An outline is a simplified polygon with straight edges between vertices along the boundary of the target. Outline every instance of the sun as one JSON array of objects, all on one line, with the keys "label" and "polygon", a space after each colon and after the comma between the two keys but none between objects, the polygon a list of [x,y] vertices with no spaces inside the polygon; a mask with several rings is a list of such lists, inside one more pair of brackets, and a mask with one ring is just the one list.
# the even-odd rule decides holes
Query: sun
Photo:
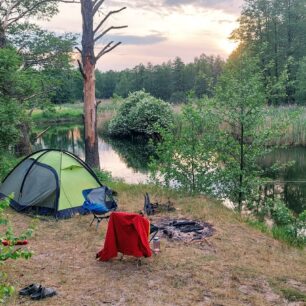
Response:
[{"label": "sun", "polygon": [[239,43],[231,40],[229,39],[224,39],[219,42],[220,49],[224,52],[223,53],[228,56],[237,48]]}]

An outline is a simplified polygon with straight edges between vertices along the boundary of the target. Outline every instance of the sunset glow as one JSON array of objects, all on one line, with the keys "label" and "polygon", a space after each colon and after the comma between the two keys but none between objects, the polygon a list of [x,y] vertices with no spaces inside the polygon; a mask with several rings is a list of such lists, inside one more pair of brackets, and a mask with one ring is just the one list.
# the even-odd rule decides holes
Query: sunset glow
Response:
[{"label": "sunset glow", "polygon": [[[123,1],[112,0],[107,2],[108,6],[104,8],[105,12],[127,5],[127,9],[109,20],[106,26],[117,25],[128,25],[128,28],[110,32],[110,34],[97,44],[96,51],[100,49],[111,40],[122,41],[122,45],[109,54],[105,56],[98,62],[97,67],[102,70],[121,70],[127,68],[131,68],[140,63],[146,64],[150,62],[155,65],[173,59],[177,56],[181,57],[184,62],[191,62],[196,57],[203,53],[210,55],[219,55],[225,59],[236,48],[236,43],[228,39],[231,33],[238,25],[237,21],[240,11],[242,0],[218,1],[213,2],[205,0],[193,1],[178,1],[173,4],[170,0],[149,1],[141,0],[136,0],[132,5]],[[80,7],[76,4],[61,4],[60,13],[49,21],[39,21],[38,23],[48,29],[60,33],[71,32],[80,34],[82,25]]]}]

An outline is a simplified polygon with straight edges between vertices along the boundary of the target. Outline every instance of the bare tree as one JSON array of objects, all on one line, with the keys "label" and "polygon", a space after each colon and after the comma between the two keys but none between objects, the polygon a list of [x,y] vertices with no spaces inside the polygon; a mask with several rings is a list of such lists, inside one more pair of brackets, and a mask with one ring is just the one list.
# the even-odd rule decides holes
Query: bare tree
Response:
[{"label": "bare tree", "polygon": [[82,38],[82,50],[77,48],[81,55],[82,62],[78,61],[80,71],[84,80],[84,114],[85,136],[85,158],[87,163],[91,166],[100,167],[98,149],[97,126],[97,104],[95,96],[95,66],[97,62],[102,56],[116,48],[121,42],[114,43],[113,40],[107,44],[95,55],[95,44],[105,35],[110,31],[114,29],[120,29],[128,27],[126,26],[111,26],[104,29],[105,22],[108,20],[111,15],[118,13],[127,8],[123,7],[117,10],[109,11],[94,27],[94,17],[99,15],[98,13],[104,1],[105,0],[81,0],[81,9],[83,25]]}]

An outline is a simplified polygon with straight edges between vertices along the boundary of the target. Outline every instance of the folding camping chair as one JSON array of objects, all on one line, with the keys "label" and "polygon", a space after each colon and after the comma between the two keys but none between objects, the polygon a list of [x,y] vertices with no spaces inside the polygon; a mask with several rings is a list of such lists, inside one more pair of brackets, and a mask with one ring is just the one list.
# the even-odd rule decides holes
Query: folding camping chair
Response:
[{"label": "folding camping chair", "polygon": [[[140,258],[145,257],[150,257],[152,253],[149,242],[149,238],[150,222],[143,214],[122,212],[112,212],[110,216],[110,221],[108,222],[108,226],[103,248],[97,253],[96,258],[102,261],[107,261],[113,258],[117,257],[118,253],[121,253],[120,259],[122,259],[124,255],[133,256],[138,258],[138,264],[141,264]],[[156,231],[156,228],[152,227],[152,231]]]},{"label": "folding camping chair", "polygon": [[117,209],[117,204],[113,196],[113,191],[106,186],[101,187],[92,189],[87,189],[82,191],[85,201],[83,205],[83,210],[93,213],[93,218],[90,224],[90,226],[96,221],[96,228],[97,230],[100,223],[103,219],[108,219],[109,215],[106,216],[104,215]]},{"label": "folding camping chair", "polygon": [[[154,211],[150,202],[149,195],[147,192],[144,196],[144,214],[146,214],[148,216],[154,214]],[[151,223],[150,224],[150,237],[149,242],[151,242],[157,234],[159,230],[159,228],[155,225]],[[143,213],[142,214],[143,216]]]}]

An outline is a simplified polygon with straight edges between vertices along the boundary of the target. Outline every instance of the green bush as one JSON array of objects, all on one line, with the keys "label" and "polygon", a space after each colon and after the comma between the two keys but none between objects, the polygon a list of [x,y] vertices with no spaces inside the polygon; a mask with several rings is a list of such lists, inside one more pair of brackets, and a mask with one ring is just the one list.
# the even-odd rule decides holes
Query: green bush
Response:
[{"label": "green bush", "polygon": [[297,229],[293,223],[292,225],[280,226],[274,225],[272,229],[272,234],[275,239],[283,241],[290,245],[297,247],[303,248],[305,246],[306,242],[306,237],[300,234],[297,234]]},{"label": "green bush", "polygon": [[174,134],[172,130],[161,130],[162,140],[157,146],[156,154],[156,158],[152,158],[150,165],[151,177],[155,183],[168,187],[173,186],[177,189],[183,190],[193,194],[200,193],[213,194],[214,189],[216,167],[215,158],[207,131],[211,126],[206,117],[202,114],[197,106],[190,104],[183,107],[180,118],[181,122],[180,127]]},{"label": "green bush", "polygon": [[271,209],[271,216],[274,222],[274,225],[272,229],[272,233],[274,238],[285,241],[291,245],[301,247],[305,246],[306,242],[306,238],[305,234],[306,228],[306,210],[298,215],[294,215],[292,211],[280,200],[275,200],[274,205]]},{"label": "green bush", "polygon": [[165,128],[169,127],[173,120],[171,109],[169,104],[159,99],[154,98],[149,94],[143,91],[138,91],[130,94],[128,96],[120,107],[115,117],[109,122],[108,131],[111,136],[121,137],[141,135],[149,138],[153,138],[159,135],[158,130],[161,128]]},{"label": "green bush", "polygon": [[[33,227],[28,229],[23,233],[17,236],[15,236],[9,221],[5,213],[5,209],[9,206],[9,199],[0,200],[0,225],[4,226],[5,231],[0,233],[0,242],[5,240],[9,242],[9,246],[5,246],[0,243],[0,266],[4,264],[9,259],[15,260],[19,258],[29,259],[31,257],[32,253],[25,248],[15,248],[14,244],[15,245],[18,240],[22,240],[26,239],[32,235]],[[10,285],[6,283],[7,274],[0,272],[0,304],[5,302],[6,298],[14,293],[14,288]]]},{"label": "green bush", "polygon": [[285,203],[279,200],[275,200],[274,202],[274,206],[272,209],[271,214],[274,221],[276,225],[281,226],[285,226],[293,223],[294,217],[291,211],[285,204]]},{"label": "green bush", "polygon": [[100,182],[104,184],[104,183],[108,183],[112,181],[113,180],[112,177],[111,172],[104,170],[98,169],[94,169],[94,171]]},{"label": "green bush", "polygon": [[18,163],[19,159],[18,159],[13,155],[9,153],[5,153],[1,151],[0,152],[0,166],[1,164],[0,171],[0,182],[2,182],[2,181],[13,167]]}]

